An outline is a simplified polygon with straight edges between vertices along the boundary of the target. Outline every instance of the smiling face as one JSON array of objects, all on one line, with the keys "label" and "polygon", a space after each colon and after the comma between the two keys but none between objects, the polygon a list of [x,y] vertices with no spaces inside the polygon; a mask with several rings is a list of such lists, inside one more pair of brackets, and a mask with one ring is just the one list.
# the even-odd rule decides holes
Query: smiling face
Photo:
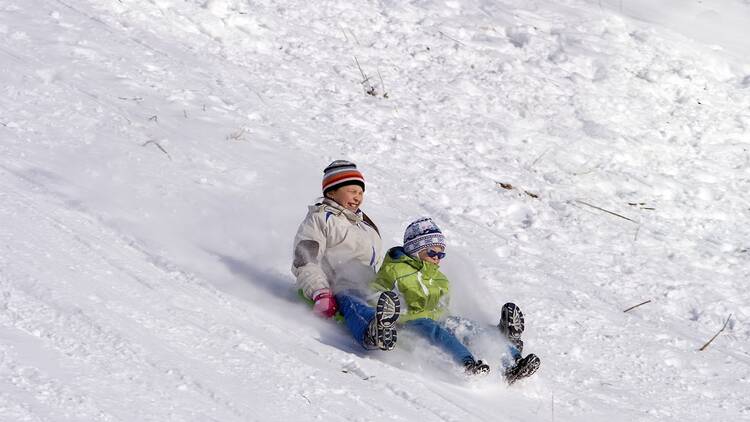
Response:
[{"label": "smiling face", "polygon": [[[421,260],[433,263],[434,264],[439,265],[441,259],[436,253],[444,252],[445,248],[441,246],[430,246],[419,251],[418,256]],[[430,251],[432,251],[434,256],[430,256]]]},{"label": "smiling face", "polygon": [[330,198],[345,208],[355,212],[359,209],[363,202],[364,190],[358,185],[346,185],[344,186],[326,193],[326,197]]}]

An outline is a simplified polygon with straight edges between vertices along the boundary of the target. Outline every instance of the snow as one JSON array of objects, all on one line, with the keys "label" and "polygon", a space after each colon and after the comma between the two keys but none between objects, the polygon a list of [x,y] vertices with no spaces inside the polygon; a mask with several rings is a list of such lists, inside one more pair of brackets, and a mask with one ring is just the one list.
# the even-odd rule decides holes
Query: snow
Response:
[{"label": "snow", "polygon": [[[653,421],[750,420],[750,406],[745,393],[750,382],[750,291],[750,199],[750,49],[743,25],[750,16],[748,1],[591,1],[532,2],[513,0],[318,2],[259,0],[5,0],[0,5],[0,414],[2,421],[111,421],[386,420]],[[541,357],[543,366],[533,378],[508,388],[495,376],[469,381],[438,352],[404,334],[395,352],[364,352],[338,325],[314,319],[297,298],[289,270],[292,238],[308,204],[316,201],[323,167],[338,157],[356,161],[367,179],[365,210],[378,223],[387,246],[398,245],[407,222],[423,214],[434,217],[450,241],[443,267],[454,284],[456,312],[491,325],[504,301],[518,302],[526,314],[525,348]],[[697,351],[731,316],[725,331],[704,351]],[[496,363],[490,341],[479,357]],[[628,312],[622,310],[647,300],[652,302]]]}]

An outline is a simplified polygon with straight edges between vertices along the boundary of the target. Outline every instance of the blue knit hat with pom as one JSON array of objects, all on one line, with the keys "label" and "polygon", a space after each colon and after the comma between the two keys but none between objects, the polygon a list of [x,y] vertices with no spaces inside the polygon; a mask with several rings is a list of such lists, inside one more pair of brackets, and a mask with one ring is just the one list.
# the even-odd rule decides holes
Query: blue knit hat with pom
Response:
[{"label": "blue knit hat with pom", "polygon": [[445,249],[446,245],[445,238],[441,231],[431,218],[427,217],[423,217],[414,221],[408,225],[405,231],[403,249],[409,255],[415,256],[421,250],[433,246],[440,246]]}]

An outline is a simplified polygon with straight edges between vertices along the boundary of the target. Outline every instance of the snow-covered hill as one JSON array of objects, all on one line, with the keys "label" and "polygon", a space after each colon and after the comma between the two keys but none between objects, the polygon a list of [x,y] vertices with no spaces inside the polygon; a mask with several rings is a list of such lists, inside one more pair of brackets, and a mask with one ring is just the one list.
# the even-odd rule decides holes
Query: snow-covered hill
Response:
[{"label": "snow-covered hill", "polygon": [[[0,8],[0,421],[284,421],[291,420],[556,421],[749,420],[750,346],[750,224],[750,49],[743,24],[750,16],[748,0],[658,2],[571,0],[552,2],[464,0],[457,1],[91,0],[2,0]],[[494,376],[468,382],[435,351],[403,335],[396,352],[363,353],[340,326],[313,318],[295,294],[289,269],[292,237],[309,204],[317,199],[323,167],[337,157],[356,161],[367,179],[366,211],[377,221],[387,246],[399,244],[406,223],[420,215],[432,215],[450,239],[444,269],[456,286],[455,311],[492,324],[503,301],[519,302],[527,316],[526,348],[541,356],[544,364],[535,377],[508,389]],[[697,351],[732,314],[725,331],[704,351]],[[622,310],[647,300],[652,301],[625,314]],[[482,359],[497,360],[488,349]]]}]

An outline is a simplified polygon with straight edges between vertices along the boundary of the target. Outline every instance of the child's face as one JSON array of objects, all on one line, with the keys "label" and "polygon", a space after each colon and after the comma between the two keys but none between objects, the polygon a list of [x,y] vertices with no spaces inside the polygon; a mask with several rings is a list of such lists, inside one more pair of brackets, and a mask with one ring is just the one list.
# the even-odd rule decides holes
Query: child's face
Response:
[{"label": "child's face", "polygon": [[354,212],[358,210],[363,202],[364,191],[359,185],[347,185],[327,193],[327,196],[332,199],[340,205]]},{"label": "child's face", "polygon": [[423,249],[418,252],[418,256],[421,260],[433,263],[434,264],[439,265],[441,259],[437,254],[444,252],[445,248],[441,246],[432,246],[427,248]]}]

